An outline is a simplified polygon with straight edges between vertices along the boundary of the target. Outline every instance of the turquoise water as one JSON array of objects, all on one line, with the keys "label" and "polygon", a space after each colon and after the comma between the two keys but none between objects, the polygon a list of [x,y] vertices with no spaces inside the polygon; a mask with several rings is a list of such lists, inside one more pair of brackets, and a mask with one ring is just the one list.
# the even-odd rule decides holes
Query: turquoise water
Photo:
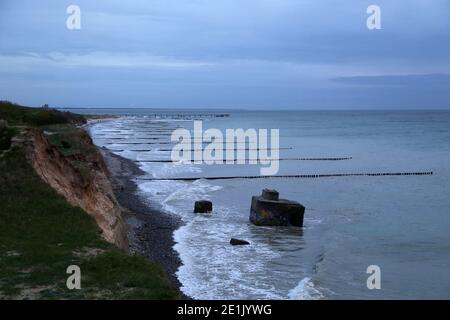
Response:
[{"label": "turquoise water", "polygon": [[[192,182],[168,181],[139,181],[140,194],[168,214],[180,215],[186,224],[174,234],[183,265],[177,273],[185,293],[195,298],[216,299],[343,299],[450,298],[450,166],[450,113],[445,112],[230,112],[230,118],[206,117],[203,122],[204,128],[280,128],[280,145],[291,150],[280,150],[280,157],[353,157],[345,161],[281,161],[279,175],[304,174],[433,171],[432,176],[342,177],[317,179],[199,180]],[[121,140],[108,140],[108,130],[119,130],[129,141],[144,135],[135,131],[156,126],[170,128],[178,126],[192,128],[192,120],[156,119],[144,116],[154,112],[146,110],[89,110],[93,113],[115,113],[127,116],[94,125],[91,130],[95,143],[105,146],[130,159],[169,159],[170,152],[158,151],[171,145],[120,145]],[[265,187],[277,189],[282,197],[301,202],[306,207],[304,228],[285,228],[255,227],[248,222],[250,199]],[[140,162],[150,178],[258,175],[259,165],[202,165]],[[381,269],[381,290],[369,290],[366,285],[368,265],[378,265]],[[194,215],[192,211],[194,200],[209,198],[214,202],[214,214],[205,216]],[[251,246],[233,247],[228,244],[231,236],[251,241]],[[138,148],[153,150],[141,152],[126,150]]]}]

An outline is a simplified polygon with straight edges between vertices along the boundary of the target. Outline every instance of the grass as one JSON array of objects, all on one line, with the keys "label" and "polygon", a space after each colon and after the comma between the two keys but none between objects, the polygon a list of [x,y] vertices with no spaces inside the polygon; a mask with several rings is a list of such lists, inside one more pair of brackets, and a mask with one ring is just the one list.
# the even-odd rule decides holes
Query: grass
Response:
[{"label": "grass", "polygon": [[10,148],[11,144],[11,140],[13,136],[17,134],[17,130],[14,128],[6,127],[8,128],[0,128],[0,153],[5,150],[7,150]]},{"label": "grass", "polygon": [[89,136],[83,129],[75,127],[71,125],[58,125],[44,126],[40,128],[47,134],[47,138],[51,144],[57,147],[65,156],[70,157],[74,157],[83,156],[91,154],[95,154],[97,152],[97,148],[92,144]]},{"label": "grass", "polygon": [[[147,261],[144,257],[131,256],[103,240],[94,219],[80,208],[72,206],[53,189],[40,179],[26,159],[23,148],[17,146],[2,154],[0,158],[0,299],[176,299],[180,297],[178,290],[173,287],[160,267]],[[80,130],[71,125],[52,124],[42,129],[49,130],[51,143],[59,148],[81,166],[89,170],[89,155],[97,150],[82,141],[86,138]],[[67,277],[66,270],[69,265],[78,265],[81,269],[81,290],[69,290],[66,286]],[[14,132],[4,133],[5,149]],[[8,120],[9,124],[13,123],[10,116]]]},{"label": "grass", "polygon": [[48,108],[33,108],[22,106],[6,101],[0,101],[0,119],[7,120],[10,125],[24,125],[41,126],[55,124],[64,124],[69,123],[80,124],[87,122],[83,116],[68,112],[64,112]]},{"label": "grass", "polygon": [[88,182],[90,178],[90,172],[99,168],[94,168],[100,165],[99,162],[101,157],[96,147],[92,143],[88,134],[82,129],[69,124],[60,124],[54,125],[44,126],[40,128],[47,134],[47,138],[50,144],[58,149],[71,163],[73,167],[77,169],[84,181]]},{"label": "grass", "polygon": [[[173,288],[160,268],[141,257],[130,256],[100,238],[97,226],[92,218],[79,208],[71,206],[59,195],[39,178],[25,159],[23,150],[16,148],[5,155],[0,162],[0,297],[5,298],[78,299],[178,299],[178,291]],[[82,290],[68,290],[65,284],[67,279],[66,268],[73,264],[80,266]],[[97,254],[79,254],[92,251]]]}]

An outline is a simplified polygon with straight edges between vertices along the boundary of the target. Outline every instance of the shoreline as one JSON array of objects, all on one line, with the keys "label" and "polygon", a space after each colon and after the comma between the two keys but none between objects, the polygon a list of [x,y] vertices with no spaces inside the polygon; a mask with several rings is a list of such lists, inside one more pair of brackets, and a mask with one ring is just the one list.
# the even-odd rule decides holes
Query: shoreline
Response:
[{"label": "shoreline", "polygon": [[153,207],[149,200],[148,202],[137,193],[138,187],[136,183],[133,179],[138,176],[145,174],[134,162],[130,160],[115,154],[105,148],[98,147],[107,165],[114,193],[120,205],[123,209],[123,217],[126,222],[128,227],[129,247],[129,254],[142,256],[159,265],[163,268],[172,283],[178,290],[182,299],[192,299],[184,294],[181,290],[181,284],[176,275],[177,270],[182,264],[179,254],[174,249],[175,242],[173,238],[173,233],[183,225],[181,219],[173,215],[166,214]]}]

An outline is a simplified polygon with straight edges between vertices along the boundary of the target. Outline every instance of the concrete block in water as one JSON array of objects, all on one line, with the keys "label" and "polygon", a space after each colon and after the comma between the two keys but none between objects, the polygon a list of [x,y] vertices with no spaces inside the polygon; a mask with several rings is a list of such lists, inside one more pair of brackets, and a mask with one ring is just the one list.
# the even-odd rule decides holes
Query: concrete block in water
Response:
[{"label": "concrete block in water", "polygon": [[301,227],[303,226],[303,222],[305,207],[297,202],[284,199],[278,199],[278,191],[264,189],[261,196],[253,196],[250,211],[250,221],[257,226],[294,226]]},{"label": "concrete block in water", "polygon": [[207,200],[199,200],[201,201],[196,201],[194,207],[194,213],[208,213],[212,212],[212,202]]},{"label": "concrete block in water", "polygon": [[230,240],[230,244],[234,246],[239,245],[248,245],[251,243],[247,242],[249,241],[243,240],[233,238]]}]

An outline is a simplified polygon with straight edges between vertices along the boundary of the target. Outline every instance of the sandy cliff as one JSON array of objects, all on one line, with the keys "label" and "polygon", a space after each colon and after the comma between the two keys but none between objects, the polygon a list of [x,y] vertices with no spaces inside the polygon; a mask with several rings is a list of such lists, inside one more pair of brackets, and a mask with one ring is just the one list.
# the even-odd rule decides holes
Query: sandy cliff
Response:
[{"label": "sandy cliff", "polygon": [[[28,159],[40,177],[56,190],[60,194],[66,198],[68,202],[75,206],[78,206],[94,217],[102,232],[104,239],[114,244],[123,249],[128,250],[127,227],[121,216],[121,209],[114,195],[108,176],[106,166],[99,152],[86,159],[91,165],[88,179],[84,178],[81,174],[61,152],[55,147],[50,145],[45,135],[39,129],[27,129],[24,142]],[[82,138],[84,143],[89,144],[93,144],[88,134],[86,133]]]}]

